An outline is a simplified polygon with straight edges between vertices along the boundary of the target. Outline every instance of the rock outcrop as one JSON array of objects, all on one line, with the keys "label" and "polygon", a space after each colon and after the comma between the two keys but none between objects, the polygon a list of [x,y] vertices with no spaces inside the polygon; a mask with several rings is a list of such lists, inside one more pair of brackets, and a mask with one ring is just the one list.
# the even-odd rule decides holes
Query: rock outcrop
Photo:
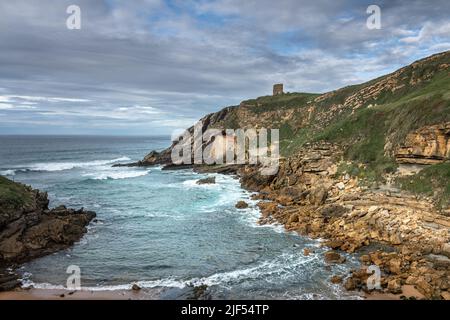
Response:
[{"label": "rock outcrop", "polygon": [[444,123],[442,124],[425,127],[408,134],[404,143],[397,151],[396,156],[397,163],[408,164],[422,164],[426,165],[431,164],[440,163],[450,159],[450,123]]},{"label": "rock outcrop", "polygon": [[[90,211],[69,209],[63,206],[52,209],[48,208],[49,201],[47,194],[18,183],[13,182],[3,177],[0,177],[0,268],[4,270],[7,267],[16,265],[69,247],[81,238],[87,231],[86,227],[96,214]],[[4,272],[0,276],[7,288],[15,282],[12,276]]]}]

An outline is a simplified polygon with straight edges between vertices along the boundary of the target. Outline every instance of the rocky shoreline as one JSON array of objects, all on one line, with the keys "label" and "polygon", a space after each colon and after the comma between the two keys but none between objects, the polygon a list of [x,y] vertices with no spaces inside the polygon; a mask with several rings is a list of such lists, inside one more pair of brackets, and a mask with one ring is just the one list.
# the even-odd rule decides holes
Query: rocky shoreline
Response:
[{"label": "rocky shoreline", "polygon": [[[391,295],[400,298],[450,299],[450,217],[435,207],[430,198],[420,198],[389,186],[368,187],[347,172],[338,172],[338,166],[344,162],[340,146],[323,142],[304,146],[295,156],[282,160],[278,174],[274,176],[260,176],[258,167],[245,165],[188,166],[196,172],[230,174],[239,177],[242,187],[250,191],[257,192],[254,197],[262,214],[259,224],[282,223],[288,231],[294,231],[301,235],[323,240],[323,245],[330,248],[323,258],[329,263],[344,263],[341,252],[355,253],[360,256],[361,267],[343,278],[336,276],[329,280],[334,283],[340,283],[349,291],[356,290],[371,294]],[[377,266],[381,273],[380,283],[381,288],[374,290],[368,287],[368,278],[373,274],[368,270],[369,266]],[[165,169],[177,169],[177,166],[169,164]],[[304,248],[304,252],[307,256],[310,248]],[[153,164],[146,162],[142,165],[148,166]],[[245,206],[242,202],[237,207]]]},{"label": "rocky shoreline", "polygon": [[19,286],[18,275],[14,273],[14,269],[22,263],[68,248],[81,238],[87,231],[86,227],[96,216],[95,212],[90,211],[69,209],[63,206],[52,209],[48,209],[49,201],[47,193],[35,190],[28,186],[14,182],[0,176],[0,185],[2,193],[0,199],[0,291],[9,291]]}]

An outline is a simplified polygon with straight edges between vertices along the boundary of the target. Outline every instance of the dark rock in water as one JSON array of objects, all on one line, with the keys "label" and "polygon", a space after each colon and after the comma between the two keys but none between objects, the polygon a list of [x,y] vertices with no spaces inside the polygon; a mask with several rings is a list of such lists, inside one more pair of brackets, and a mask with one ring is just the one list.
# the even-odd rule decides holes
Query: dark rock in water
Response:
[{"label": "dark rock in water", "polygon": [[1,176],[0,178],[0,266],[5,266],[22,263],[67,248],[80,239],[87,231],[86,226],[95,218],[96,214],[90,211],[69,209],[64,206],[60,206],[51,210],[48,207],[49,202],[47,194],[31,188],[22,184],[11,181]]},{"label": "dark rock in water", "polygon": [[206,285],[201,285],[197,286],[193,286],[192,293],[187,299],[188,300],[210,300],[211,298],[209,294],[207,293],[208,289],[208,286]]},{"label": "dark rock in water", "polygon": [[210,178],[201,179],[196,182],[198,185],[211,184],[215,184],[216,182],[216,178],[214,177],[208,177]]},{"label": "dark rock in water", "polygon": [[348,278],[345,283],[344,286],[347,291],[351,291],[356,290],[358,284],[356,283],[355,279],[351,278]]},{"label": "dark rock in water", "polygon": [[240,201],[234,206],[238,209],[245,209],[249,207],[249,205],[244,201]]},{"label": "dark rock in water", "polygon": [[338,253],[334,251],[328,251],[324,254],[325,258],[325,261],[328,263],[344,263],[346,259],[343,257]]},{"label": "dark rock in water", "polygon": [[132,289],[134,291],[140,291],[141,289],[141,287],[137,284],[133,284]]},{"label": "dark rock in water", "polygon": [[0,292],[5,291],[9,291],[14,289],[20,286],[20,282],[18,279],[18,275],[7,270],[3,269],[0,268]]},{"label": "dark rock in water", "polygon": [[342,283],[343,280],[341,276],[336,275],[334,276],[330,279],[331,283],[335,284],[339,284]]}]

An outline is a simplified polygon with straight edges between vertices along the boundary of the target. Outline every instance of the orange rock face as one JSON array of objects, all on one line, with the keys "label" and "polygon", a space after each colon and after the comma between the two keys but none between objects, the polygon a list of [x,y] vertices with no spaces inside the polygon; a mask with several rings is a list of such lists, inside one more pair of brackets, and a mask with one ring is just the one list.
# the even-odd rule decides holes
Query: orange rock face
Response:
[{"label": "orange rock face", "polygon": [[443,123],[445,124],[436,125],[422,128],[407,135],[404,145],[397,150],[396,157],[398,163],[411,164],[433,164],[443,162],[450,159],[450,123]]}]

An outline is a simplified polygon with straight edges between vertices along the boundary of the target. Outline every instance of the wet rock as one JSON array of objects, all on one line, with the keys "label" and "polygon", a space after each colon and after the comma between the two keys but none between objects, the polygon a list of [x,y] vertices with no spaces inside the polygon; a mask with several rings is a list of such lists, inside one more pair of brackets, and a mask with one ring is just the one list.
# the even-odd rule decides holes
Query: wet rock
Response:
[{"label": "wet rock", "polygon": [[196,184],[200,185],[211,184],[215,184],[216,182],[216,177],[209,177],[207,178],[201,179],[196,182]]},{"label": "wet rock", "polygon": [[325,261],[328,263],[344,263],[346,260],[346,258],[342,256],[338,253],[334,251],[328,251],[324,253]]},{"label": "wet rock", "polygon": [[330,279],[331,283],[335,284],[339,284],[342,283],[343,280],[341,276],[338,276],[336,275],[334,276]]},{"label": "wet rock", "polygon": [[137,284],[136,283],[132,285],[132,290],[135,291],[140,291],[141,289],[141,287]]},{"label": "wet rock", "polygon": [[344,241],[338,239],[335,239],[327,241],[325,243],[326,246],[331,248],[332,249],[337,249],[341,248],[341,247],[344,243]]},{"label": "wet rock", "polygon": [[349,278],[345,281],[344,286],[347,291],[352,291],[356,290],[357,286],[357,282],[353,278]]},{"label": "wet rock", "polygon": [[249,205],[244,201],[240,201],[234,206],[238,209],[245,209],[249,207]]}]

